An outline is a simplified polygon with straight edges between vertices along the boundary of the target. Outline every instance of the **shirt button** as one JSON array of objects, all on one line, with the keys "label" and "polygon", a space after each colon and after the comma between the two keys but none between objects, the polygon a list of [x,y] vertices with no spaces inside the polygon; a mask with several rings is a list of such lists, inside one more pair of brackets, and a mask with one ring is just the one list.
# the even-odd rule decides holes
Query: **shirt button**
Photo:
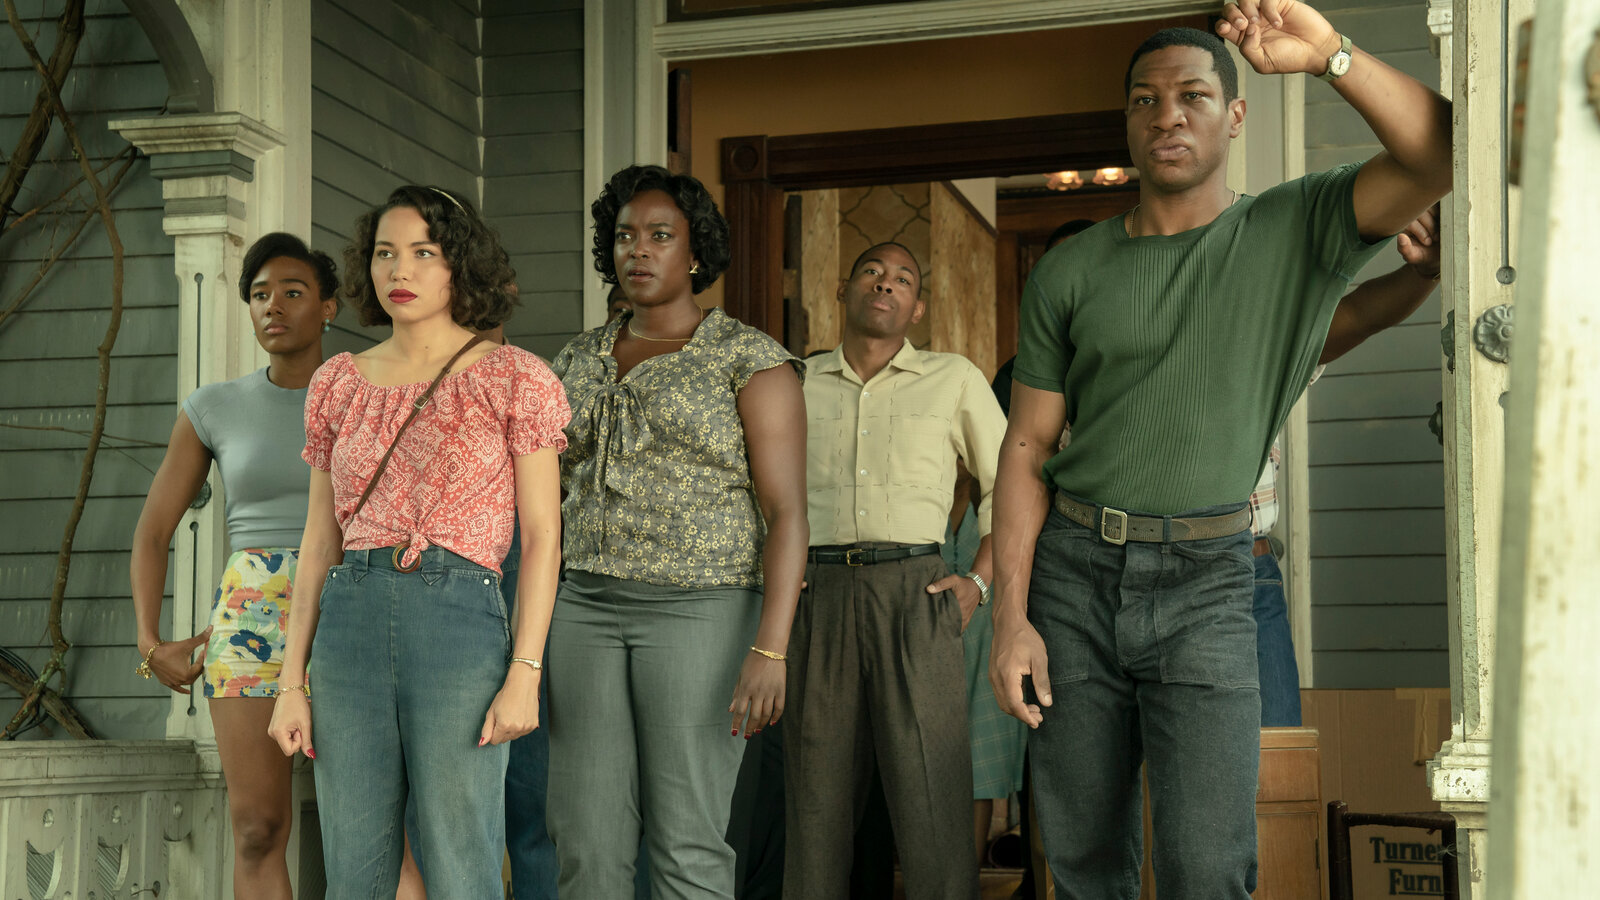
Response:
[{"label": "shirt button", "polygon": [[483,579],[483,584],[487,585],[491,584],[491,580],[488,578]]},{"label": "shirt button", "polygon": [[868,474],[868,470],[864,468],[859,470],[860,475],[864,476]]},{"label": "shirt button", "polygon": [[867,398],[865,397],[870,397],[871,395],[870,391],[865,391],[865,389],[862,393],[862,397]]},{"label": "shirt button", "polygon": [[866,436],[869,434],[869,430],[864,429],[860,431],[861,435]]},{"label": "shirt button", "polygon": [[867,511],[863,509],[858,511],[858,515],[864,517],[867,515]]}]

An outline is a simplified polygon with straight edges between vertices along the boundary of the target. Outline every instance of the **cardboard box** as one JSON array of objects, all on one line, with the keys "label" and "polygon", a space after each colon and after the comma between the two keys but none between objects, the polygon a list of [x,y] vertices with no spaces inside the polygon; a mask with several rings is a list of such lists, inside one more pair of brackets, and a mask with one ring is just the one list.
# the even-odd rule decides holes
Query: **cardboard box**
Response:
[{"label": "cardboard box", "polygon": [[[1323,804],[1342,799],[1353,813],[1400,813],[1440,810],[1429,794],[1425,766],[1450,732],[1450,701],[1447,689],[1399,689],[1391,690],[1302,690],[1303,724],[1319,729]],[[1354,900],[1373,900],[1384,897],[1442,897],[1442,835],[1418,829],[1363,826],[1350,831]],[[1323,895],[1327,890],[1327,843],[1325,834],[1321,847]]]}]

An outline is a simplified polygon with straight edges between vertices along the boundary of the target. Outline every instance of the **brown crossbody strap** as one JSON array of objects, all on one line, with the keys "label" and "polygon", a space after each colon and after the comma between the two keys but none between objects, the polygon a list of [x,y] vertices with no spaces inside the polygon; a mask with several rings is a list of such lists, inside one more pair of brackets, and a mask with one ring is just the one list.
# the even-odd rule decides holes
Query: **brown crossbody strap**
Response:
[{"label": "brown crossbody strap", "polygon": [[397,431],[393,440],[378,465],[350,517],[351,522],[368,501],[406,429],[430,400],[442,378],[448,373],[453,365],[470,349],[485,339],[481,336],[475,335],[462,346],[448,361],[429,385],[425,392],[413,403],[410,413]]}]

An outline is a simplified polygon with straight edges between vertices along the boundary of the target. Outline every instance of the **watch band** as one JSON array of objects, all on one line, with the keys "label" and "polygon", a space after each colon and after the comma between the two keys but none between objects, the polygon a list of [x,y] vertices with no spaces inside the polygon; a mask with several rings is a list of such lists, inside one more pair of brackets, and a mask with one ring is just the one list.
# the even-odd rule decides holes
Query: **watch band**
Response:
[{"label": "watch band", "polygon": [[1317,76],[1321,80],[1332,83],[1348,71],[1352,57],[1351,53],[1353,46],[1348,36],[1340,33],[1340,48],[1328,58],[1325,71]]}]

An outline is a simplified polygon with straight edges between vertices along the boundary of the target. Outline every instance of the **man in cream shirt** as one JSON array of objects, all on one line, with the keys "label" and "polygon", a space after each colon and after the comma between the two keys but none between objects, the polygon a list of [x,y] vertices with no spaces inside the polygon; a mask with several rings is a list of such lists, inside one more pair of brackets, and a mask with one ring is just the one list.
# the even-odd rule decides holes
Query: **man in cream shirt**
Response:
[{"label": "man in cream shirt", "polygon": [[[989,597],[991,494],[1006,421],[982,373],[961,355],[915,350],[905,335],[923,315],[920,266],[906,247],[886,242],[864,252],[837,293],[845,311],[843,343],[831,353],[810,359],[804,388],[808,412],[808,511],[811,539],[806,579],[789,644],[787,705],[784,720],[787,844],[784,895],[792,900],[834,900],[848,895],[852,839],[874,768],[879,771],[895,832],[907,895],[918,898],[976,898],[977,868],[972,848],[972,789],[961,632],[974,610]],[[971,574],[948,575],[938,552],[952,504],[958,457],[982,489],[977,519],[982,540]]]}]

